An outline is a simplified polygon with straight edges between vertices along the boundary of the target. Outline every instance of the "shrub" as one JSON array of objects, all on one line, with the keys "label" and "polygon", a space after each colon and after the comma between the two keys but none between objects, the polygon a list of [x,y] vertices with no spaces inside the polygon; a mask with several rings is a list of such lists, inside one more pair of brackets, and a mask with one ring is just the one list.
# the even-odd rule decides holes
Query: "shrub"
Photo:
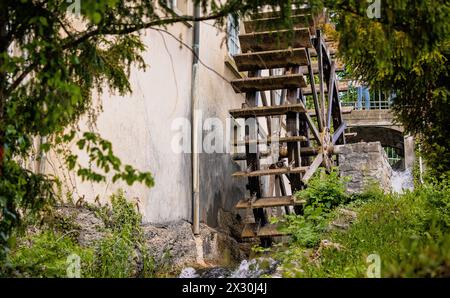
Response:
[{"label": "shrub", "polygon": [[[365,277],[369,265],[366,261],[367,256],[371,254],[379,254],[381,261],[381,277],[434,277],[450,275],[450,240],[448,220],[450,215],[450,190],[446,181],[439,184],[428,184],[418,188],[413,192],[407,192],[401,195],[392,194],[377,196],[358,207],[358,220],[346,231],[340,231],[336,230],[325,232],[321,235],[322,239],[328,239],[332,242],[340,244],[343,249],[322,249],[318,261],[312,263],[309,258],[304,256],[304,250],[299,250],[297,245],[292,244],[286,252],[281,256],[286,276],[297,277]],[[370,193],[362,195],[364,198],[373,197]],[[293,260],[300,265],[292,267]]]},{"label": "shrub", "polygon": [[[6,261],[1,265],[0,276],[54,277],[66,277],[68,265],[67,258],[72,254],[79,255],[81,262],[81,277],[151,277],[155,275],[155,265],[145,245],[141,228],[141,216],[132,203],[127,201],[122,191],[120,191],[111,197],[111,207],[105,206],[100,207],[88,204],[89,209],[94,210],[105,223],[107,236],[93,244],[91,247],[83,248],[76,241],[76,237],[72,237],[74,231],[73,224],[63,219],[63,224],[53,225],[47,230],[33,234],[29,233],[23,237],[18,239],[18,245],[11,250]],[[63,227],[69,227],[67,232]]]},{"label": "shrub", "polygon": [[67,258],[72,254],[80,255],[81,263],[81,270],[82,277],[91,277],[93,258],[93,250],[89,248],[82,248],[75,243],[67,234],[62,234],[58,232],[50,231],[45,231],[40,233],[32,235],[28,235],[21,239],[18,245],[8,256],[6,262],[1,270],[0,275],[7,277],[15,276],[16,277],[63,277],[67,276]]},{"label": "shrub", "polygon": [[304,199],[306,202],[302,210],[302,214],[298,215],[287,215],[278,220],[273,220],[273,222],[279,222],[282,230],[290,234],[293,242],[304,247],[313,247],[319,242],[321,235],[324,231],[332,210],[336,207],[344,203],[348,202],[349,198],[345,191],[345,184],[347,179],[340,177],[336,169],[333,169],[329,174],[319,173],[313,176],[306,189],[299,191],[294,195],[299,199]]},{"label": "shrub", "polygon": [[96,247],[95,260],[96,271],[98,276],[103,277],[127,277],[134,276],[149,277],[154,275],[154,264],[148,252],[143,239],[143,234],[140,226],[142,219],[141,215],[137,211],[132,203],[127,201],[122,191],[120,191],[111,197],[112,209],[104,208],[99,210],[101,217],[105,219],[107,225],[112,231],[111,235],[101,240]]},{"label": "shrub", "polygon": [[[303,190],[299,191],[295,194],[297,198],[306,200],[305,209],[309,207],[316,209],[320,209],[326,212],[341,204],[348,202],[349,198],[345,191],[347,178],[339,177],[339,173],[335,167],[329,174],[322,173],[320,171],[312,177],[308,184],[308,187]],[[305,212],[308,213],[306,209]]]}]

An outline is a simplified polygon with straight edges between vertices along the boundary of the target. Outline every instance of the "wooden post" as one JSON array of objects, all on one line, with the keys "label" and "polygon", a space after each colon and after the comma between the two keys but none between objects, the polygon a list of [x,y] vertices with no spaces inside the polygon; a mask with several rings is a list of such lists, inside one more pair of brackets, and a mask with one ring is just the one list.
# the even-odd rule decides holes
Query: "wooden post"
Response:
[{"label": "wooden post", "polygon": [[[255,171],[260,170],[260,156],[258,144],[246,143],[245,148],[247,155],[247,169],[250,171]],[[246,117],[245,134],[246,139],[251,140],[257,140],[259,127],[257,117]],[[250,197],[262,198],[260,177],[249,177],[247,187],[250,193]],[[263,208],[253,209],[255,221],[262,226],[266,225],[268,222]],[[257,107],[257,92],[246,92],[246,101],[249,107]],[[261,242],[262,246],[270,246],[271,242],[271,238],[261,238]],[[260,76],[261,72],[260,70],[256,71],[250,71],[248,74],[249,77],[253,77]],[[247,125],[249,119],[255,119],[251,126]]]},{"label": "wooden post", "polygon": [[[292,142],[287,144],[288,152],[288,163],[290,167],[300,167],[301,165],[300,146],[299,142]],[[297,136],[299,133],[299,114],[294,112],[288,112],[286,118],[286,122],[287,132],[288,136]],[[292,193],[302,188],[303,184],[301,180],[301,174],[290,174],[289,177],[292,189]],[[288,89],[286,95],[287,93],[287,100],[292,103],[297,103],[302,102],[299,95],[299,91],[296,87],[296,89]],[[299,67],[290,68],[290,72],[295,73],[299,73]]]},{"label": "wooden post", "polygon": [[317,29],[316,38],[316,42],[317,44],[316,49],[318,57],[319,79],[319,86],[321,99],[320,104],[321,102],[322,120],[322,128],[321,132],[323,132],[323,128],[326,126],[325,123],[326,116],[325,113],[325,106],[324,85],[324,79],[323,75],[324,70],[323,65],[323,59],[322,42],[321,31]]}]

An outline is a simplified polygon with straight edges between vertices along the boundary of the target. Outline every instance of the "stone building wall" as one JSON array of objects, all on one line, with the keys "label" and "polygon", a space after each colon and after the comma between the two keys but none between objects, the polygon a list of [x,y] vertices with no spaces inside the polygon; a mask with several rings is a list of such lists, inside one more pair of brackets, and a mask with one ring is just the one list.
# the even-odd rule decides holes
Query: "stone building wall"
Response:
[{"label": "stone building wall", "polygon": [[360,192],[364,189],[365,185],[371,181],[378,182],[380,186],[385,192],[389,192],[391,189],[391,183],[392,169],[390,165],[386,154],[380,142],[372,142],[368,143],[363,142],[359,143],[349,144],[335,146],[334,150],[338,155],[339,168],[341,176],[348,176],[351,180],[348,182],[347,189],[350,193]]}]

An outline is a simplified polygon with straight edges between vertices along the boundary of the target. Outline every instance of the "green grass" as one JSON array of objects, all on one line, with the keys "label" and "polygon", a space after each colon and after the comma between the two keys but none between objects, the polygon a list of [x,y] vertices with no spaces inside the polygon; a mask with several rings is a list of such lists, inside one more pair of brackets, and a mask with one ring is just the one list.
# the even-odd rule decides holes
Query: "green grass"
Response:
[{"label": "green grass", "polygon": [[154,261],[144,243],[143,234],[140,226],[141,222],[141,216],[132,203],[127,201],[122,192],[111,197],[111,206],[88,206],[104,221],[106,226],[105,237],[97,241],[88,247],[81,247],[77,242],[72,232],[76,232],[76,224],[67,218],[54,218],[51,226],[41,226],[37,228],[37,232],[17,236],[17,242],[8,253],[5,261],[0,264],[0,276],[9,277],[68,277],[67,271],[71,265],[70,256],[74,254],[80,257],[80,277],[120,278],[125,277],[152,277],[156,275],[156,267]]},{"label": "green grass", "polygon": [[275,254],[283,261],[284,277],[365,277],[369,267],[372,263],[367,261],[367,257],[372,254],[380,255],[381,265],[381,277],[427,277],[450,276],[450,207],[450,189],[448,183],[437,185],[427,185],[415,191],[400,195],[361,194],[360,198],[371,198],[367,203],[357,201],[346,206],[358,212],[358,220],[346,231],[339,231],[335,230],[321,233],[320,239],[327,239],[342,246],[342,249],[324,248],[320,250],[320,256],[314,261],[310,254],[317,251],[317,246],[313,249],[309,249],[295,242],[291,243],[287,250]]},{"label": "green grass", "polygon": [[75,254],[81,258],[80,266],[81,277],[91,277],[92,271],[94,252],[91,248],[82,248],[74,242],[72,238],[60,233],[52,231],[44,231],[38,234],[28,235],[20,240],[21,243],[9,254],[6,262],[1,270],[0,275],[12,277],[63,277],[67,276],[67,270],[69,265],[68,258],[70,255]]}]

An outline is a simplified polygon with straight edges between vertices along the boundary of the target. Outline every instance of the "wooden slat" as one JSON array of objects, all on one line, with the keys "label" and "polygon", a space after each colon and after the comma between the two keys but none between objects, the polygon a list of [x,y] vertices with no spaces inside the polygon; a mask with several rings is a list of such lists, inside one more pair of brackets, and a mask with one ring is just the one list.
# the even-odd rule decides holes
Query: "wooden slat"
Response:
[{"label": "wooden slat", "polygon": [[278,230],[277,226],[273,224],[269,224],[258,229],[257,231],[257,225],[255,224],[246,224],[241,235],[242,238],[246,238],[267,237],[271,237],[284,236],[289,235],[286,233]]},{"label": "wooden slat", "polygon": [[[300,150],[300,155],[303,157],[314,156],[318,155],[321,149],[320,147],[301,147]],[[230,156],[234,160],[245,160],[246,158],[246,153],[235,153]],[[280,147],[279,156],[283,158],[285,158],[288,156],[287,152],[286,147]],[[270,149],[266,151],[260,152],[260,158],[266,158],[271,155]],[[238,145],[234,144],[232,144],[236,146],[243,145],[238,143]],[[353,134],[356,135],[356,133]],[[281,140],[280,143],[282,143]]]},{"label": "wooden slat", "polygon": [[[337,84],[339,84],[339,92],[347,91],[349,90],[349,86],[348,82],[344,81],[341,81]],[[312,95],[311,87],[309,86],[303,89],[303,93],[305,96],[308,95]],[[327,93],[328,91],[326,86],[324,86],[324,92]],[[317,83],[315,86],[317,91],[319,89],[319,85]]]},{"label": "wooden slat", "polygon": [[232,143],[232,145],[237,146],[239,146],[249,144],[256,144],[254,143],[263,144],[270,144],[274,142],[285,143],[306,141],[308,139],[304,136],[292,136],[290,137],[278,137],[280,138],[273,137],[269,139],[248,140],[243,140]]},{"label": "wooden slat", "polygon": [[302,200],[295,200],[295,198],[291,196],[283,196],[281,197],[267,197],[258,199],[252,203],[247,199],[243,199],[238,202],[235,207],[236,209],[261,208],[266,208],[282,206],[301,205],[305,204],[306,201]]},{"label": "wooden slat", "polygon": [[303,104],[284,104],[286,105],[256,107],[252,108],[234,109],[229,111],[232,117],[237,118],[252,117],[261,117],[275,115],[283,115],[289,112],[307,113],[307,111]]},{"label": "wooden slat", "polygon": [[289,75],[270,76],[264,77],[259,77],[239,79],[231,81],[232,86],[237,93],[252,92],[269,90],[273,90],[293,88],[302,88],[306,87],[306,81],[303,75],[299,74],[291,74]]},{"label": "wooden slat", "polygon": [[234,177],[256,177],[263,176],[276,175],[289,174],[293,173],[294,174],[303,173],[307,171],[308,167],[296,167],[292,168],[286,168],[268,169],[253,171],[248,172],[242,171],[236,172],[231,175]]},{"label": "wooden slat", "polygon": [[[285,20],[281,19],[278,17],[273,17],[269,18],[262,18],[254,20],[244,21],[244,27],[246,33],[266,31],[271,31],[283,29],[286,29],[287,25]],[[291,15],[290,21],[291,21],[292,28],[309,28],[314,25],[314,21],[311,15],[306,15]]]},{"label": "wooden slat", "polygon": [[277,225],[271,224],[265,226],[260,228],[257,234],[257,237],[271,237],[284,236],[289,235],[285,232],[281,231],[279,231]]},{"label": "wooden slat", "polygon": [[[321,147],[301,147],[300,150],[300,154],[302,157],[305,156],[314,156],[318,155],[321,149]],[[279,156],[283,158],[287,157],[288,156],[287,151],[285,147],[281,147],[279,152]]]},{"label": "wooden slat", "polygon": [[250,51],[254,52],[257,51],[264,51],[285,49],[290,47],[294,48],[311,47],[310,33],[308,28],[301,28],[301,29],[270,31],[254,33],[243,34],[239,35],[239,38],[242,52],[244,53]]},{"label": "wooden slat", "polygon": [[256,237],[256,231],[258,227],[258,224],[254,223],[249,223],[245,224],[243,229],[241,233],[241,237],[244,238],[252,238]]},{"label": "wooden slat", "polygon": [[[252,14],[251,18],[254,20],[259,19],[265,19],[270,18],[281,17],[281,11],[277,10],[272,11],[261,12],[253,14]],[[311,15],[311,10],[308,8],[298,8],[296,9],[292,9],[291,11],[291,15]]]},{"label": "wooden slat", "polygon": [[[343,72],[345,69],[345,65],[339,60],[335,60],[336,62],[336,67],[335,72]],[[318,66],[317,62],[313,62],[312,64],[312,68],[313,74],[318,74]],[[309,71],[307,66],[301,66],[300,69],[301,73],[305,74],[309,72]]]},{"label": "wooden slat", "polygon": [[235,62],[237,67],[239,71],[245,71],[263,69],[290,67],[302,65],[307,65],[306,53],[304,48],[297,48],[295,49],[291,49],[259,52],[239,54],[234,57]]},{"label": "wooden slat", "polygon": [[[337,54],[338,44],[335,42],[326,42],[327,46],[327,49],[330,55],[333,56]],[[317,53],[315,49],[314,48],[310,48],[310,53],[311,57],[316,57],[317,55]]]},{"label": "wooden slat", "polygon": [[[342,107],[341,109],[341,113],[344,114],[351,114],[351,112],[355,109],[352,107],[348,106],[346,107]],[[314,110],[312,109],[308,109],[308,113],[311,117],[315,117],[316,115]]]}]

